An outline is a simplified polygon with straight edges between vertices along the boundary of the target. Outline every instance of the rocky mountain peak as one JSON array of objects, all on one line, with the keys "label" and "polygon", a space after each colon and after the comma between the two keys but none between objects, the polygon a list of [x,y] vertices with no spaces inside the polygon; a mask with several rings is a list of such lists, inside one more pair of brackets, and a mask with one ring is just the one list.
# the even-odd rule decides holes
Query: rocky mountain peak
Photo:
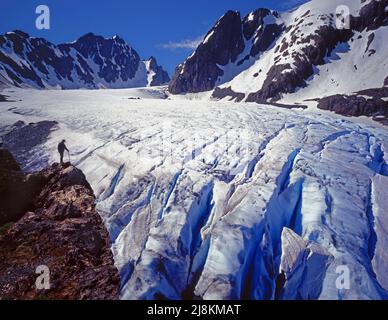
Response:
[{"label": "rocky mountain peak", "polygon": [[241,20],[240,13],[236,11],[228,11],[216,24],[214,28],[209,32],[200,46],[204,47],[209,51],[216,63],[222,65],[226,65],[230,61],[234,62],[237,58],[238,54],[242,52],[244,45],[241,33]]},{"label": "rocky mountain peak", "polygon": [[157,86],[161,85],[166,84],[170,81],[170,78],[167,72],[160,66],[159,66],[155,57],[152,56],[147,60],[145,62],[148,74],[150,78],[149,83],[150,86]]},{"label": "rocky mountain peak", "polygon": [[153,56],[152,56],[146,61],[149,61],[149,65],[150,69],[154,70],[157,66],[157,61],[155,57]]},{"label": "rocky mountain peak", "polygon": [[[225,74],[221,67],[230,64],[234,64],[241,65],[252,56],[256,55],[267,48],[279,34],[282,30],[282,26],[276,19],[277,14],[267,9],[258,9],[242,19],[239,12],[233,11],[227,11],[207,34],[202,42],[191,56],[182,64],[177,69],[170,83],[169,90],[174,94],[189,92],[196,92],[207,91],[213,89],[218,81]],[[247,51],[245,55],[240,54]]]},{"label": "rocky mountain peak", "polygon": [[8,32],[4,35],[10,38],[17,36],[21,38],[22,38],[26,39],[30,37],[29,34],[24,32],[20,30],[13,30],[15,31]]},{"label": "rocky mountain peak", "polygon": [[264,8],[260,8],[246,15],[243,19],[243,31],[244,35],[247,40],[251,39],[252,37],[259,27],[263,25],[265,17],[266,17],[271,14],[271,10]]},{"label": "rocky mountain peak", "polygon": [[113,36],[112,39],[113,40],[117,42],[118,43],[124,44],[126,43],[124,39],[118,35],[117,34]]}]

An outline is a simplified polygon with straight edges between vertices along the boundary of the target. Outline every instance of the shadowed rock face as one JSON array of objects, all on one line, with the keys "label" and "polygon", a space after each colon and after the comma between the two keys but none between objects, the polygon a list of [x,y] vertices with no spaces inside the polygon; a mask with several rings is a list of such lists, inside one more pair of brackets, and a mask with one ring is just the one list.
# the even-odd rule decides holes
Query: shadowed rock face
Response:
[{"label": "shadowed rock face", "polygon": [[[250,56],[254,57],[260,53],[268,49],[275,39],[280,35],[283,30],[283,24],[278,24],[274,21],[270,21],[278,18],[278,12],[271,12],[269,9],[261,8],[254,11],[250,14],[244,17],[242,24],[243,33],[246,40],[252,40],[252,46],[250,52]],[[265,19],[270,20],[266,23]]]},{"label": "shadowed rock face", "polygon": [[150,57],[149,62],[149,68],[148,73],[153,71],[154,75],[150,83],[150,86],[157,86],[161,85],[166,84],[170,81],[170,78],[168,74],[162,67],[158,65],[155,57]]},{"label": "shadowed rock face", "polygon": [[8,150],[0,149],[0,226],[6,223],[16,221],[23,216],[26,211],[32,206],[33,199],[38,193],[44,182],[44,178],[40,175],[26,175],[22,173],[18,164]]},{"label": "shadowed rock face", "polygon": [[[69,164],[62,166],[58,164],[53,165],[38,173],[29,176],[39,180],[40,184],[30,188],[31,194],[22,193],[25,200],[25,206],[19,209],[18,216],[11,218],[3,215],[4,211],[0,212],[3,223],[13,221],[12,225],[5,228],[0,236],[0,297],[4,299],[118,299],[119,279],[117,270],[114,266],[108,234],[100,217],[95,208],[95,199],[92,189],[81,171]],[[0,156],[7,159],[5,166],[1,161],[1,171],[17,178],[7,179],[0,175],[1,191],[14,192],[14,196],[20,196],[28,178],[20,171],[15,162],[7,151],[1,150]],[[50,271],[50,289],[36,290],[35,281],[38,276],[35,272],[37,267],[42,265],[47,266]],[[10,184],[14,189],[10,191]]]},{"label": "shadowed rock face", "polygon": [[225,65],[230,61],[234,62],[239,54],[244,50],[244,43],[241,30],[241,20],[239,12],[228,11],[217,23],[205,38],[209,41],[205,41],[199,45],[194,55],[187,59],[184,64],[177,67],[176,72],[171,81],[169,87],[170,92],[174,94],[189,92],[198,92],[211,90],[215,85],[217,78],[223,74],[221,69],[216,65]]},{"label": "shadowed rock face", "polygon": [[365,29],[370,30],[375,30],[380,27],[388,25],[388,13],[385,8],[388,4],[388,0],[372,0],[362,7],[358,17],[350,17],[351,28],[358,31],[361,31]]},{"label": "shadowed rock face", "polygon": [[[229,11],[222,17],[219,20],[206,36],[203,42],[199,45],[194,54],[187,59],[184,63],[178,66],[169,86],[169,91],[174,94],[208,91],[214,88],[219,77],[225,75],[219,66],[224,66],[230,63],[236,63],[236,65],[240,65],[251,56],[255,56],[259,53],[267,49],[282,30],[282,26],[275,23],[265,24],[265,18],[269,16],[273,17],[271,11],[267,9],[259,9],[241,19],[239,12]],[[249,41],[251,46],[247,56],[237,59],[244,50]]]}]

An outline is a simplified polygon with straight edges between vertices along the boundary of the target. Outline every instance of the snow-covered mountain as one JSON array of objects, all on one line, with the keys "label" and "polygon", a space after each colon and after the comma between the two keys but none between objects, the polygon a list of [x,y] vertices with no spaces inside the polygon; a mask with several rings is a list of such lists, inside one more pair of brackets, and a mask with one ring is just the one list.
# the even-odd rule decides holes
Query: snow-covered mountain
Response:
[{"label": "snow-covered mountain", "polygon": [[169,77],[162,67],[157,65],[156,59],[152,57],[148,60],[142,61],[137,52],[118,36],[108,39],[89,33],[70,43],[55,45],[42,38],[34,38],[21,31],[13,31],[0,36],[0,84],[20,87],[73,89],[84,88],[124,88],[154,86],[168,83]]},{"label": "snow-covered mountain", "polygon": [[[291,12],[279,13],[264,9],[257,10],[242,18],[238,12],[230,11],[221,17],[192,55],[178,67],[169,86],[170,93],[177,94],[213,90],[213,97],[248,102],[271,102],[276,101],[289,104],[302,103],[306,100],[315,99],[337,95],[356,95],[351,103],[345,103],[342,98],[341,108],[327,107],[327,99],[319,107],[351,115],[388,116],[388,90],[381,87],[388,85],[388,45],[386,40],[388,36],[388,0],[312,0]],[[367,89],[382,89],[374,92],[359,92]],[[344,10],[345,14],[340,15],[340,10]],[[341,97],[331,98],[338,101]]]}]

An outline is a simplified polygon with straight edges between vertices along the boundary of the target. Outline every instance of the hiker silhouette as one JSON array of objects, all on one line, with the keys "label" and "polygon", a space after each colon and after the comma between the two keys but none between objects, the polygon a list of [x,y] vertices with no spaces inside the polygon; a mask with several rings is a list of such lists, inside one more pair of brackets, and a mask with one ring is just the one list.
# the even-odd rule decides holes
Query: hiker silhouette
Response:
[{"label": "hiker silhouette", "polygon": [[65,149],[68,153],[69,151],[65,144],[66,140],[62,140],[58,145],[58,151],[60,155],[60,163],[64,165],[63,158],[64,155]]}]

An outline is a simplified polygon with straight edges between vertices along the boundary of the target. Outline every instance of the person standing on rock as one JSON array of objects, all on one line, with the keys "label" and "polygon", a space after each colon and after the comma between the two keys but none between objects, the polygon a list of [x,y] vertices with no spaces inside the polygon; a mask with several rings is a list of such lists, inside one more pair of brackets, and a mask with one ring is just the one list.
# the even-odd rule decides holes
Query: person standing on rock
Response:
[{"label": "person standing on rock", "polygon": [[63,166],[63,163],[64,165],[63,158],[64,155],[65,149],[68,153],[69,151],[65,144],[66,140],[62,140],[58,145],[58,151],[60,155],[60,162]]}]

